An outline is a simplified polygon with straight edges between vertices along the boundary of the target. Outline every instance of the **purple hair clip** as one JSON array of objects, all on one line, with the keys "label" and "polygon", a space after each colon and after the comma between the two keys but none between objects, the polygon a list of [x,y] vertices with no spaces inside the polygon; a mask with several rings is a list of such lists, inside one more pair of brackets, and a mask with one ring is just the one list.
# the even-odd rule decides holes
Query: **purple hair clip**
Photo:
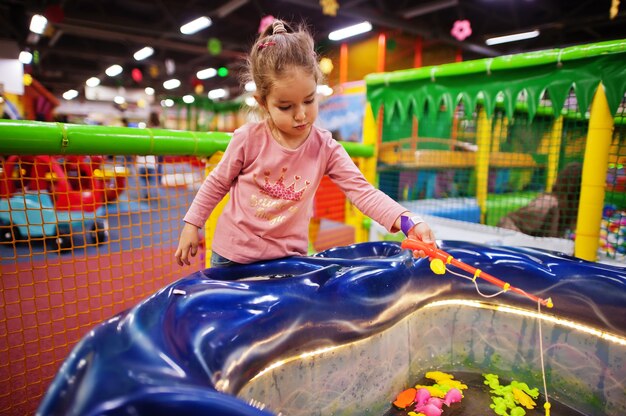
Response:
[{"label": "purple hair clip", "polygon": [[275,45],[275,42],[271,41],[267,42],[259,44],[258,49],[261,50],[266,47],[268,46]]}]

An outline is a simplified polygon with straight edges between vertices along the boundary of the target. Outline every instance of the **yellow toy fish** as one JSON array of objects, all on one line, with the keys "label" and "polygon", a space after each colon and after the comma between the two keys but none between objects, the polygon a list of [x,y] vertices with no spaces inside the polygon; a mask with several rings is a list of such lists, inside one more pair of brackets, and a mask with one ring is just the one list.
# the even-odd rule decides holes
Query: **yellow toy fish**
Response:
[{"label": "yellow toy fish", "polygon": [[537,405],[536,404],[532,398],[527,394],[523,391],[517,388],[513,387],[512,390],[515,400],[517,400],[520,404],[528,409],[533,409]]}]

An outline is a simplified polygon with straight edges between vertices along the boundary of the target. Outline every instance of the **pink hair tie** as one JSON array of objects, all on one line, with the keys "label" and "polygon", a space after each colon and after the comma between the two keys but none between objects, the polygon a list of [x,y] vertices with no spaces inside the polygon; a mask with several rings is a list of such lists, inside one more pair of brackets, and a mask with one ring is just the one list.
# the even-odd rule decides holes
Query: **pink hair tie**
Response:
[{"label": "pink hair tie", "polygon": [[259,44],[258,49],[261,50],[266,47],[268,46],[275,45],[275,42],[271,41],[267,42]]}]

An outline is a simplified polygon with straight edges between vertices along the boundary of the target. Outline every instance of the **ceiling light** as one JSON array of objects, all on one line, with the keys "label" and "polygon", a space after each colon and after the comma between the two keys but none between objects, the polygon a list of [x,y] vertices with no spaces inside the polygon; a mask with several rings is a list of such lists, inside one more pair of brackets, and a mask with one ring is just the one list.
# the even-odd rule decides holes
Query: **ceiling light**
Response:
[{"label": "ceiling light", "polygon": [[247,106],[253,107],[257,105],[258,104],[255,98],[251,96],[249,96],[245,98],[245,102]]},{"label": "ceiling light", "polygon": [[43,16],[38,14],[36,14],[32,16],[29,28],[30,30],[31,31],[37,34],[43,34],[47,25],[47,21],[46,17]]},{"label": "ceiling light", "polygon": [[172,107],[174,105],[174,101],[171,99],[166,99],[161,101],[161,106],[166,107]]},{"label": "ceiling light", "polygon": [[106,75],[113,77],[119,75],[123,70],[123,68],[119,65],[116,64],[111,66],[105,70]]},{"label": "ceiling light", "polygon": [[99,85],[100,83],[100,79],[96,77],[91,77],[85,82],[87,86],[91,87],[95,87]]},{"label": "ceiling light", "polygon": [[329,39],[335,41],[344,39],[349,37],[368,32],[372,30],[372,24],[366,21],[361,23],[341,29],[331,32],[328,36]]},{"label": "ceiling light", "polygon": [[153,54],[154,53],[154,49],[150,47],[147,46],[135,52],[133,56],[135,60],[140,61],[147,58]]},{"label": "ceiling light", "polygon": [[195,33],[210,26],[212,23],[211,19],[205,16],[202,16],[181,26],[180,28],[180,32],[187,35]]},{"label": "ceiling light", "polygon": [[113,101],[117,104],[120,105],[125,103],[126,102],[124,97],[117,95],[119,96],[115,96]]},{"label": "ceiling light", "polygon": [[252,92],[256,91],[256,84],[252,81],[250,81],[246,83],[244,87],[245,91],[250,92]]},{"label": "ceiling light", "polygon": [[71,100],[77,97],[78,95],[78,91],[73,89],[70,89],[62,94],[62,97],[66,100]]},{"label": "ceiling light", "polygon": [[540,35],[540,30],[534,30],[528,32],[518,33],[509,35],[490,38],[484,42],[488,45],[493,45],[511,42],[528,39],[534,38]]},{"label": "ceiling light", "polygon": [[145,90],[144,90],[147,95],[154,95],[155,91],[154,88],[150,87],[146,87]]},{"label": "ceiling light", "polygon": [[198,71],[196,75],[198,79],[205,79],[213,77],[217,75],[217,70],[214,68],[207,68],[202,70]]},{"label": "ceiling light", "polygon": [[221,89],[215,89],[208,92],[208,98],[212,99],[213,100],[226,97],[227,96],[227,92],[225,89],[219,88]]},{"label": "ceiling light", "polygon": [[19,55],[19,60],[22,64],[27,65],[31,63],[32,61],[33,56],[31,52],[27,51],[21,51]]},{"label": "ceiling light", "polygon": [[181,83],[178,79],[170,79],[163,82],[163,87],[168,90],[177,88],[178,87],[182,84]]},{"label": "ceiling light", "polygon": [[182,97],[182,98],[185,103],[190,104],[194,102],[195,100],[194,96],[190,95],[186,95]]}]

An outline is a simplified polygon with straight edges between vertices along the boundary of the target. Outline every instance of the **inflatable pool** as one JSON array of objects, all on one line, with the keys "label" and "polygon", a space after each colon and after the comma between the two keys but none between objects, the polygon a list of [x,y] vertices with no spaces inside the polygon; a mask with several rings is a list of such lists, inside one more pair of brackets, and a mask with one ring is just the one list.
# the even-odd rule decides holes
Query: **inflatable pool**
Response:
[{"label": "inflatable pool", "polygon": [[[444,241],[439,246],[457,259],[500,278],[540,298],[551,297],[555,305],[550,310],[512,291],[490,297],[501,290],[484,281],[459,278],[451,272],[437,276],[430,270],[428,259],[413,259],[409,251],[392,242],[365,243],[328,250],[311,257],[285,259],[226,269],[205,269],[169,285],[131,309],[98,325],[76,346],[55,377],[38,410],[38,415],[193,415],[345,415],[383,415],[397,394],[430,370],[490,373],[541,387],[544,374],[549,398],[585,415],[626,415],[626,269],[584,261],[557,253],[533,249],[483,246],[465,242]],[[495,414],[487,408],[483,414]]]}]

